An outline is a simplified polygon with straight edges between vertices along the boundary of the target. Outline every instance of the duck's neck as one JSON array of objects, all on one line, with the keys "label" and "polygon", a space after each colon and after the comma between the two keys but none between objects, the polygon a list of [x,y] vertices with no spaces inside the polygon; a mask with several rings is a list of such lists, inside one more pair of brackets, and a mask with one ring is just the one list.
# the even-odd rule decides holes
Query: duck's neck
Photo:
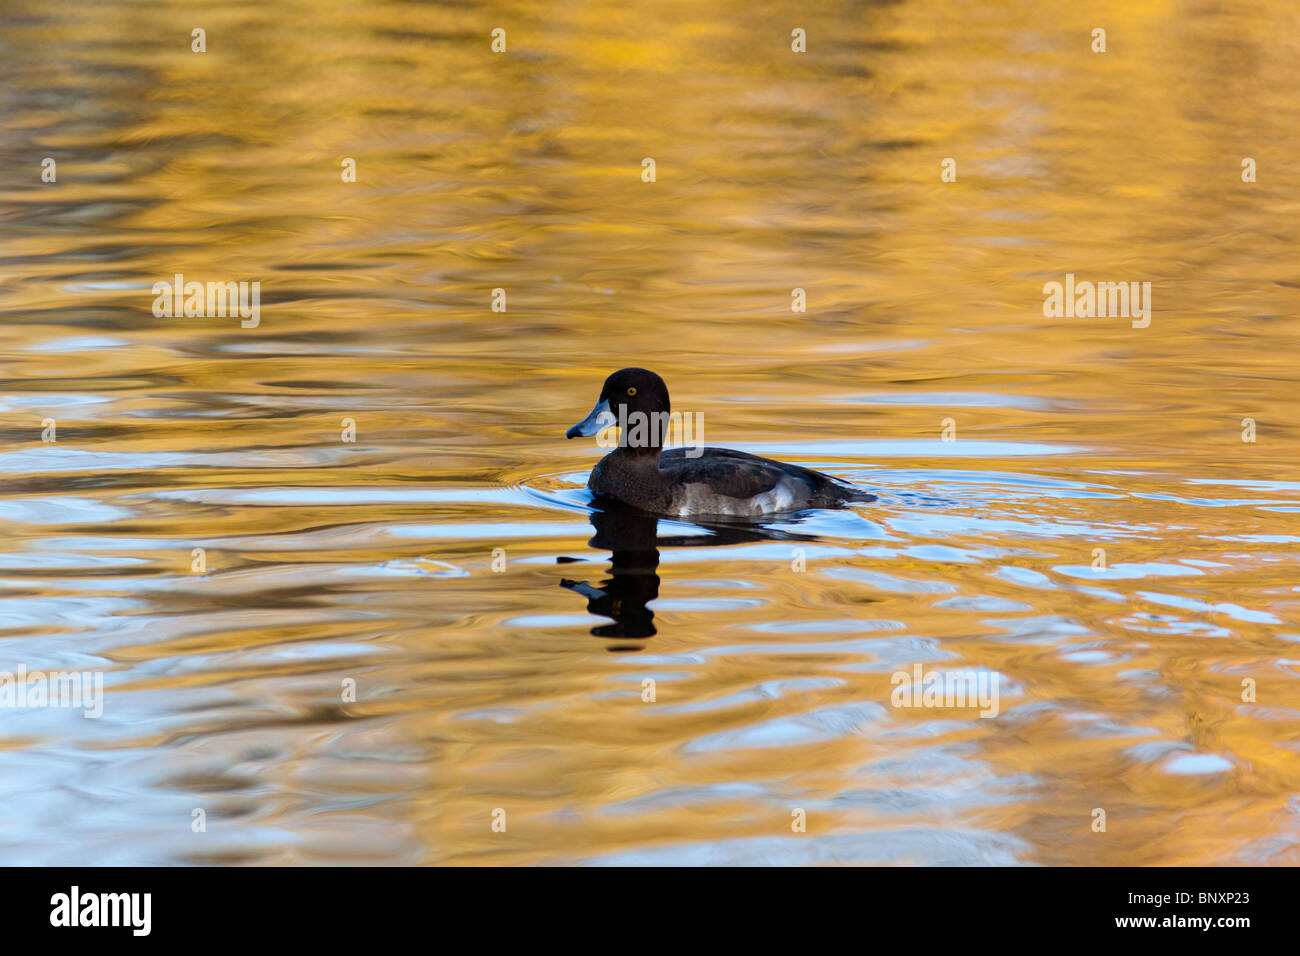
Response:
[{"label": "duck's neck", "polygon": [[662,444],[670,426],[667,413],[650,413],[634,412],[629,416],[625,406],[619,406],[619,451],[631,454],[644,456],[648,460],[657,462],[662,451]]},{"label": "duck's neck", "polygon": [[641,447],[632,447],[621,445],[610,454],[609,458],[617,460],[621,466],[639,468],[657,468],[659,463],[662,450],[660,446],[656,445]]}]

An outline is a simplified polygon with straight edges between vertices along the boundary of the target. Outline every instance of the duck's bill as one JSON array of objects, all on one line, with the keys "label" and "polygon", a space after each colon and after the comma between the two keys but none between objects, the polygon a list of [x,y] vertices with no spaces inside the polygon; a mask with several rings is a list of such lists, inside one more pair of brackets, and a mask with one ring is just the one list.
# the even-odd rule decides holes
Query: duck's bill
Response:
[{"label": "duck's bill", "polygon": [[617,424],[617,420],[611,411],[607,400],[600,400],[586,418],[569,428],[566,432],[566,438],[585,437],[593,436],[604,429]]}]

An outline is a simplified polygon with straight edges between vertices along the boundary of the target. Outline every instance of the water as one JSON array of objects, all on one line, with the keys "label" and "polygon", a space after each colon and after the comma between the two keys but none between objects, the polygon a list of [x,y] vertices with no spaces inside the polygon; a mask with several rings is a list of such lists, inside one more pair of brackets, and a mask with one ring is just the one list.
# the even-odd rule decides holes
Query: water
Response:
[{"label": "water", "polygon": [[[189,5],[11,1],[0,18],[0,346],[4,351],[0,667],[104,673],[103,717],[54,708],[0,709],[0,861],[7,863],[709,863],[1300,864],[1300,391],[1296,387],[1300,14],[1286,1],[1052,9],[1026,0],[977,9],[926,0],[885,4],[662,3]],[[601,449],[561,435],[590,408],[605,373],[631,363],[662,373],[680,410],[703,413],[708,442],[818,466],[876,492],[877,503],[739,527],[645,520],[594,509],[582,485]],[[151,286],[178,273],[196,281],[261,281],[261,320],[153,317]],[[998,675],[1000,711],[891,707],[891,675],[916,667]],[[1044,318],[1044,282],[1152,282],[1150,327],[1121,318]],[[807,29],[808,53],[790,52],[792,27]],[[1108,52],[1089,50],[1095,26],[1107,28]],[[507,28],[508,53],[488,48],[496,26]]]}]

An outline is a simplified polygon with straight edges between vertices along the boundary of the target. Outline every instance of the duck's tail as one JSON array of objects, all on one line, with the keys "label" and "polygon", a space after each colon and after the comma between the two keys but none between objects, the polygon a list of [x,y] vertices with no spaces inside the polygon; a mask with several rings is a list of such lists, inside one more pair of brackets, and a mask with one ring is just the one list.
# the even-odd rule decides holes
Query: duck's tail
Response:
[{"label": "duck's tail", "polygon": [[819,495],[825,498],[828,506],[834,506],[852,503],[867,503],[877,501],[877,496],[849,483],[827,476],[823,476],[826,480],[818,491]]}]

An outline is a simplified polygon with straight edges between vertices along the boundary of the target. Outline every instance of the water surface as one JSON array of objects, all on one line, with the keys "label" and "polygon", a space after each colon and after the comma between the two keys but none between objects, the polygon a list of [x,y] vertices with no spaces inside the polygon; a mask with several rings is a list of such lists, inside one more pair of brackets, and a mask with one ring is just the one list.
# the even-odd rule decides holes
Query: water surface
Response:
[{"label": "water surface", "polygon": [[[0,863],[481,863],[1300,864],[1300,395],[1296,374],[1300,13],[1285,0],[1196,4],[886,3],[363,3],[11,2],[0,16],[0,422],[0,669],[103,671],[108,696],[100,720],[57,709],[0,710]],[[601,449],[561,435],[590,408],[605,373],[632,363],[664,375],[678,410],[703,413],[708,441],[819,467],[876,492],[877,503],[741,527],[649,520],[594,508],[583,484]],[[151,286],[178,273],[199,281],[261,281],[262,320],[153,317]],[[891,707],[891,674],[916,667],[998,674],[1001,712]],[[1152,284],[1153,318],[1044,318],[1042,285],[1065,277]],[[808,52],[790,52],[792,28],[807,30]],[[489,49],[492,28],[507,29],[507,53]],[[57,160],[57,183],[40,181],[42,158]],[[190,51],[193,28],[207,29],[207,53]]]}]

